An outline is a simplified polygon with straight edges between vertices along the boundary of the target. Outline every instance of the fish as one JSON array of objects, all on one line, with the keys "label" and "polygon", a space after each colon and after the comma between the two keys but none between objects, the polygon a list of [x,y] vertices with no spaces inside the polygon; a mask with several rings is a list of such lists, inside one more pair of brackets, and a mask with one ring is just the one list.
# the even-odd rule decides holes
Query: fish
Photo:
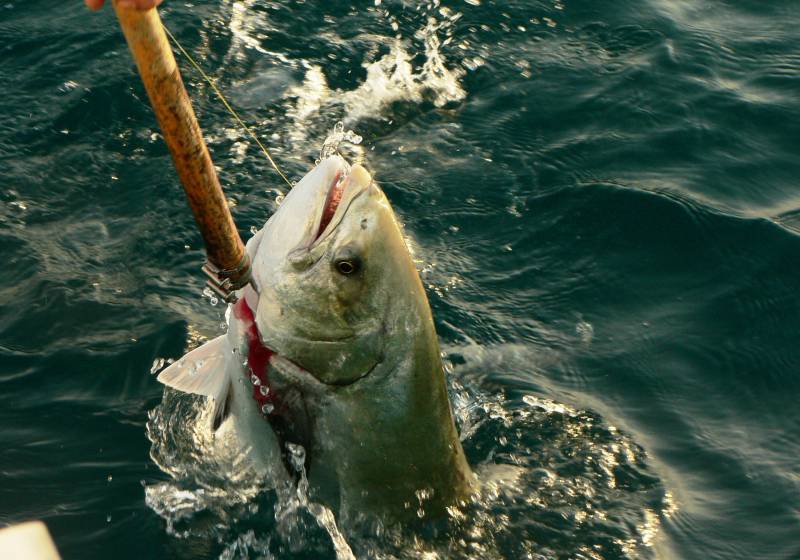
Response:
[{"label": "fish", "polygon": [[252,263],[252,279],[226,311],[227,333],[192,351],[159,374],[158,381],[174,389],[211,398],[214,430],[228,422],[257,470],[279,476],[276,464],[291,472],[290,451],[300,449],[311,496],[344,515],[371,514],[397,520],[423,511],[429,515],[443,513],[448,506],[463,503],[475,492],[478,484],[465,456],[453,418],[436,331],[427,297],[397,218],[386,195],[361,164],[349,165],[340,155],[333,155],[318,163],[287,195],[278,209],[245,246]]}]

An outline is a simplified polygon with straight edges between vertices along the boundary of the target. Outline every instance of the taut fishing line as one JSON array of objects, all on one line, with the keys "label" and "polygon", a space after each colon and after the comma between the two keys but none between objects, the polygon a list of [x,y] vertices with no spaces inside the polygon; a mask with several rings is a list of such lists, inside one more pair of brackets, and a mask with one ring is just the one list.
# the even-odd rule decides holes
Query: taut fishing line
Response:
[{"label": "taut fishing line", "polygon": [[268,150],[253,131],[240,117],[227,100],[223,93],[217,86],[214,81],[182,46],[166,26],[162,23],[163,28],[167,35],[183,55],[198,72],[214,91],[228,111],[238,123],[250,136],[254,140],[276,171],[287,185],[291,188],[293,185],[280,169]]}]

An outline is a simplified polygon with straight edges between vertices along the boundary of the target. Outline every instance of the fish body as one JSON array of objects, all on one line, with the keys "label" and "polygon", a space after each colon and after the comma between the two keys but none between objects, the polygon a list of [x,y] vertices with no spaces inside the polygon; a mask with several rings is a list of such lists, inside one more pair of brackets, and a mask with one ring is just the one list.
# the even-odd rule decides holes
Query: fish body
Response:
[{"label": "fish body", "polygon": [[469,496],[476,483],[465,458],[452,416],[435,329],[427,299],[391,205],[365,169],[358,165],[351,167],[337,155],[322,161],[290,191],[280,208],[246,246],[252,262],[253,282],[238,293],[239,300],[228,309],[228,333],[188,354],[158,376],[168,386],[213,398],[215,425],[230,417],[238,437],[258,469],[276,476],[288,443],[303,445],[311,494],[342,513],[368,512],[396,518],[415,513],[419,507],[432,514]]}]

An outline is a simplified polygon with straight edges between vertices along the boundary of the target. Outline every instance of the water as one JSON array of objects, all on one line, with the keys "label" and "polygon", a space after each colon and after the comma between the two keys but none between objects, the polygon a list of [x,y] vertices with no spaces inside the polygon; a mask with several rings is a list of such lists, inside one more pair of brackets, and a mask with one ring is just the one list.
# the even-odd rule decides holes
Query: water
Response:
[{"label": "water", "polygon": [[[214,441],[202,427],[209,411],[197,400],[163,392],[151,373],[220,331],[223,309],[202,296],[202,248],[144,94],[110,12],[89,15],[79,3],[10,0],[0,7],[0,201],[0,424],[0,523],[44,518],[65,558],[397,558],[800,558],[800,344],[800,242],[798,53],[800,5],[793,1],[487,2],[325,4],[227,0],[197,4],[166,1],[164,21],[219,82],[292,179],[298,179],[318,156],[323,140],[338,121],[364,138],[346,153],[374,171],[402,219],[429,294],[448,365],[452,398],[468,457],[486,483],[479,501],[441,521],[423,517],[415,527],[382,526],[370,519],[344,524],[295,485],[267,489],[221,438]],[[261,226],[286,193],[279,177],[197,76],[184,73],[241,232]]]}]

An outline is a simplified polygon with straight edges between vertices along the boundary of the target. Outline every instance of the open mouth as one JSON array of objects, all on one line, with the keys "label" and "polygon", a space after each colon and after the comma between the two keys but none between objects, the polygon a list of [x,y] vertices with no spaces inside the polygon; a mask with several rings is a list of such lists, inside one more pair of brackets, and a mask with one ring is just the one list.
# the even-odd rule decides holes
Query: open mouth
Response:
[{"label": "open mouth", "polygon": [[323,208],[319,227],[313,241],[319,239],[330,223],[334,216],[338,208],[343,196],[348,177],[340,171],[336,173],[329,190]]},{"label": "open mouth", "polygon": [[336,228],[337,224],[342,220],[351,203],[363,193],[367,191],[372,182],[371,176],[361,165],[356,164],[351,167],[337,170],[328,188],[318,225],[310,242],[309,247],[316,244]]}]

